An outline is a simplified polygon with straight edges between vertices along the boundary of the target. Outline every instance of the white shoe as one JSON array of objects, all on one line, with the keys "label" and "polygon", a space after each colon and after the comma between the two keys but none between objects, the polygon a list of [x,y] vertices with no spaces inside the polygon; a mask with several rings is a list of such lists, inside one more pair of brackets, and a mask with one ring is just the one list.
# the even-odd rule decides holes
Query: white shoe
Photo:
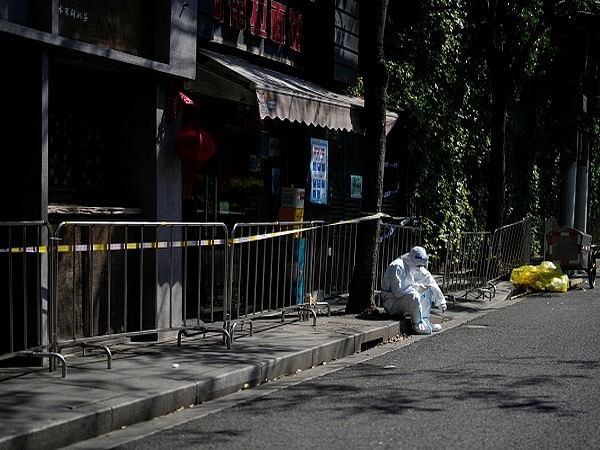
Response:
[{"label": "white shoe", "polygon": [[423,335],[428,335],[432,333],[432,328],[423,322],[419,322],[419,323],[413,325],[413,330],[414,330],[416,334]]},{"label": "white shoe", "polygon": [[431,324],[432,332],[437,332],[441,331],[442,327],[440,324]]}]

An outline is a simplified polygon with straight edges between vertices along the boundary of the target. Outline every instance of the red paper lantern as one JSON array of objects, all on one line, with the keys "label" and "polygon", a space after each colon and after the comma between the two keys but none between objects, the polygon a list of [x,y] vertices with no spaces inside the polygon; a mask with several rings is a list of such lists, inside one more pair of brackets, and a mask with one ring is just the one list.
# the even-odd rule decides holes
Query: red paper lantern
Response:
[{"label": "red paper lantern", "polygon": [[176,146],[176,153],[184,162],[200,167],[207,163],[216,153],[216,148],[214,140],[207,131],[197,128],[192,125],[188,125],[183,127],[178,136]]}]

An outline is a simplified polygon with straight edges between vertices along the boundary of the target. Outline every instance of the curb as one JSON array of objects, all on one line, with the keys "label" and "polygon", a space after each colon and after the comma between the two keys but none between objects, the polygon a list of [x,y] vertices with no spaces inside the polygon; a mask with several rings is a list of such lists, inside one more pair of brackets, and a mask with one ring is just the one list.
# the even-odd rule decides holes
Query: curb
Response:
[{"label": "curb", "polygon": [[[256,340],[239,338],[240,353],[224,353],[214,347],[193,346],[184,355],[161,348],[156,350],[160,360],[132,358],[132,363],[127,366],[124,358],[122,366],[107,372],[93,367],[84,367],[72,378],[52,380],[44,385],[23,411],[15,400],[7,399],[7,404],[22,413],[20,425],[9,430],[14,434],[0,437],[0,449],[22,449],[59,448],[91,439],[195,405],[213,400],[287,376],[356,354],[363,353],[402,334],[410,334],[410,324],[408,320],[355,321],[354,317],[344,316],[323,318],[319,329],[300,324],[291,333],[283,327]],[[444,330],[449,330],[485,314],[506,300],[510,300],[517,290],[504,288],[503,294],[492,301],[478,302],[477,308],[461,311],[449,310],[451,317],[433,316],[433,322],[444,322]],[[31,391],[36,382],[36,376],[21,379],[16,388]],[[196,354],[210,359],[211,352],[225,357],[206,366]],[[86,385],[103,391],[85,398]],[[175,361],[182,361],[182,367],[173,372],[170,365]],[[408,344],[429,336],[416,336]],[[70,400],[60,404],[60,395]],[[149,366],[148,373],[135,375]],[[39,410],[39,417],[30,417]]]},{"label": "curb", "polygon": [[152,393],[141,392],[136,399],[132,394],[126,393],[119,398],[120,402],[111,406],[100,405],[83,408],[71,418],[66,418],[48,426],[32,427],[27,433],[0,438],[0,449],[25,449],[58,448],[103,435],[122,428],[171,413],[181,408],[219,398],[250,387],[254,387],[270,380],[310,369],[315,366],[354,354],[386,341],[400,332],[399,322],[374,327],[366,332],[344,333],[324,344],[278,357],[271,357],[210,377],[186,383],[175,388]]}]

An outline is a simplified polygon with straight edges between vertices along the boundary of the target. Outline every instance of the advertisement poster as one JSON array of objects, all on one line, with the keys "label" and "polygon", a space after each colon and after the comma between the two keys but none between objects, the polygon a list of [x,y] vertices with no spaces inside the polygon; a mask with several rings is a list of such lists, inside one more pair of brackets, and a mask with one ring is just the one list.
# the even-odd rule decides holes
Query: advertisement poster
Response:
[{"label": "advertisement poster", "polygon": [[362,176],[352,175],[351,176],[351,198],[355,198],[358,199],[362,198]]},{"label": "advertisement poster", "polygon": [[311,190],[310,201],[313,203],[327,205],[328,182],[327,178],[328,168],[328,141],[319,139],[311,138],[311,161],[310,165],[311,169]]}]

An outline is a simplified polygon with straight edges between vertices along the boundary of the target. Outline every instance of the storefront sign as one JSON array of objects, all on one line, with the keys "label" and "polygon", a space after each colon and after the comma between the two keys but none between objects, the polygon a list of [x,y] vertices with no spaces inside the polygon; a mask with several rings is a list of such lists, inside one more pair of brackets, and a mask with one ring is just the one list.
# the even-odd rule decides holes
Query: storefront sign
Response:
[{"label": "storefront sign", "polygon": [[362,198],[362,183],[363,179],[362,176],[352,175],[351,176],[351,198],[355,198],[358,199]]},{"label": "storefront sign", "polygon": [[314,22],[321,9],[313,0],[198,0],[197,33],[202,48],[202,41],[238,48],[238,50],[274,60],[284,64],[300,67],[306,64],[306,46],[316,38],[308,39],[303,30]]},{"label": "storefront sign", "polygon": [[318,204],[327,204],[328,183],[327,177],[328,167],[328,141],[319,139],[311,138],[311,191],[310,202]]},{"label": "storefront sign", "polygon": [[80,9],[66,7],[59,3],[58,9],[59,11],[59,16],[64,17],[83,22],[88,22],[89,19],[87,10],[78,10]]},{"label": "storefront sign", "polygon": [[297,52],[302,52],[303,15],[302,10],[289,6],[284,1],[266,0],[213,0],[213,17],[223,24],[240,31],[248,31],[251,35],[266,39],[280,45],[286,45],[291,49]]},{"label": "storefront sign", "polygon": [[[113,49],[151,59],[160,59],[155,50],[157,35],[161,38],[162,34],[158,33],[157,8],[158,3],[141,0],[60,0],[58,4],[59,26],[59,35],[71,38],[102,47]],[[164,25],[164,31],[168,31],[169,24],[167,21]]]}]

